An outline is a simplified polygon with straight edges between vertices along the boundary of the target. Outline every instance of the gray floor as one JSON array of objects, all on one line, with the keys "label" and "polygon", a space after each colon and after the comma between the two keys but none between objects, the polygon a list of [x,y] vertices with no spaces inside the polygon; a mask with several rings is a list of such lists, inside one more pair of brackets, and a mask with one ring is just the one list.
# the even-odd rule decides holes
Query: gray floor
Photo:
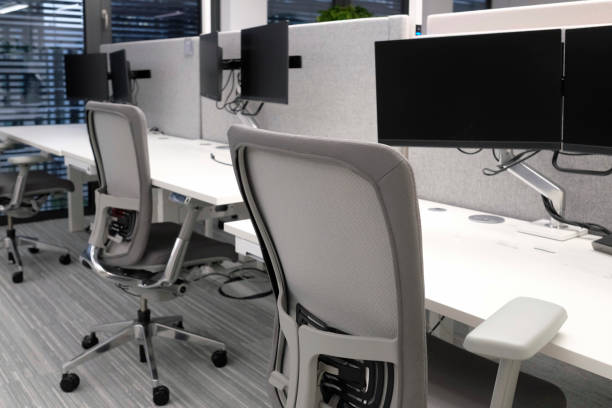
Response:
[{"label": "gray floor", "polygon": [[[136,299],[125,294],[75,263],[65,267],[59,264],[56,255],[42,252],[36,255],[22,251],[26,269],[24,283],[16,286],[11,283],[10,270],[1,253],[0,260],[0,407],[153,407],[146,367],[138,361],[137,347],[133,345],[109,353],[78,368],[81,385],[72,395],[59,391],[60,367],[63,362],[81,351],[80,340],[91,324],[132,318],[137,308]],[[214,281],[200,281],[190,287],[190,296],[171,302],[151,305],[155,314],[183,314],[186,328],[227,342],[231,360],[226,368],[216,369],[209,360],[209,350],[160,339],[155,342],[161,381],[171,389],[171,407],[241,408],[266,408],[265,375],[270,344],[273,309],[272,298],[250,301],[229,300],[220,296]],[[547,379],[561,386],[568,397],[570,408],[612,407],[612,382],[545,357],[537,357],[526,365],[526,371]],[[22,235],[34,235],[46,240],[69,246],[74,259],[85,246],[86,234],[68,234],[65,219],[16,226]]]},{"label": "gray floor", "polygon": [[[94,323],[133,319],[138,307],[137,300],[112,286],[75,262],[68,266],[60,265],[55,254],[43,253],[32,255],[24,250],[25,282],[15,286],[11,281],[11,268],[6,265],[4,253],[0,255],[0,407],[142,407],[153,406],[146,365],[139,362],[137,346],[131,344],[110,352],[76,369],[82,382],[73,394],[63,394],[59,388],[61,364],[81,351],[80,339]],[[230,363],[222,369],[214,368],[209,358],[211,350],[162,339],[155,340],[156,354],[161,381],[171,389],[171,407],[242,408],[266,407],[265,375],[270,347],[273,312],[273,298],[249,301],[230,300],[219,296],[216,282],[202,280],[190,286],[190,295],[174,301],[150,305],[155,315],[183,314],[185,328],[227,342]],[[18,232],[69,247],[75,259],[86,244],[87,235],[68,233],[65,219],[16,226]]]}]

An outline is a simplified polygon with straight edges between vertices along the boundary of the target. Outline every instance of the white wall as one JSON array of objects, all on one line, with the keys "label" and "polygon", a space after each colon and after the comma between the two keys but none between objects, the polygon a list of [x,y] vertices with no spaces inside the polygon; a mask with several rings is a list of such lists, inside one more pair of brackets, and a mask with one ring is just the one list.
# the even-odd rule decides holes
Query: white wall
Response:
[{"label": "white wall", "polygon": [[201,34],[205,34],[210,32],[212,27],[211,16],[211,4],[212,0],[201,0]]},{"label": "white wall", "polygon": [[268,9],[267,0],[221,0],[221,31],[232,31],[267,24],[268,14]]}]

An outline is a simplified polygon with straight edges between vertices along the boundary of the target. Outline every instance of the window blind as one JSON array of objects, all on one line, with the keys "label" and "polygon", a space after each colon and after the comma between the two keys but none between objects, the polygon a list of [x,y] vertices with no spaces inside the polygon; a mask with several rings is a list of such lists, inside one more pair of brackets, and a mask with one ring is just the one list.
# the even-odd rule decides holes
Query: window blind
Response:
[{"label": "window blind", "polygon": [[199,35],[201,30],[201,16],[200,1],[194,0],[112,0],[112,39],[113,43],[122,42],[182,37]]},{"label": "window blind", "polygon": [[[29,7],[22,10],[0,15],[0,126],[38,125],[47,124],[78,123],[84,121],[83,103],[66,101],[63,56],[67,53],[79,53],[84,49],[82,0],[38,1],[19,1]],[[64,177],[66,173],[62,158],[58,158],[52,162],[36,166],[38,170],[42,170]],[[65,196],[47,201],[43,208],[45,210],[66,208]],[[16,171],[4,158],[0,162],[0,172]],[[9,153],[14,154],[32,153],[36,149],[25,147]],[[8,3],[0,1],[0,7]]]}]

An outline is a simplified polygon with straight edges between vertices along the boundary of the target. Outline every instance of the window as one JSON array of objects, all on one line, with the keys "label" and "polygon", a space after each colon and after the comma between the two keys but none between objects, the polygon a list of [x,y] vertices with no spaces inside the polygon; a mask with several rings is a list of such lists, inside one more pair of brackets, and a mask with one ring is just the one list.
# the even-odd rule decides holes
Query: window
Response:
[{"label": "window", "polygon": [[201,30],[201,12],[199,0],[112,0],[112,43],[122,42],[194,36],[200,35]]},{"label": "window", "polygon": [[[0,15],[0,126],[36,125],[45,124],[78,123],[84,120],[83,103],[66,101],[63,58],[66,53],[82,52],[84,47],[83,38],[83,21],[82,0],[49,0],[21,2],[25,8]],[[58,158],[54,161],[37,167],[55,175],[64,176],[66,172],[62,159]],[[59,197],[46,203],[42,210],[65,208],[65,197]],[[14,167],[7,164],[3,159],[0,163],[0,172],[15,171]],[[32,148],[27,147],[13,153],[21,154],[36,151]],[[0,8],[10,3],[0,0]]]},{"label": "window", "polygon": [[270,22],[283,21],[287,21],[291,24],[298,24],[315,22],[317,17],[322,10],[329,9],[332,5],[332,0],[268,0],[268,18]]},{"label": "window", "polygon": [[[34,1],[26,3],[27,8],[0,15],[0,126],[66,123],[75,123],[83,120],[82,105],[67,101],[65,93],[63,58],[66,53],[83,52],[83,16],[81,0],[64,0],[62,1]],[[0,1],[0,7],[8,3]]]},{"label": "window", "polygon": [[[371,13],[375,16],[384,16],[398,14],[402,14],[402,0],[353,0],[351,3],[356,6],[360,6],[365,8]],[[406,5],[406,11],[408,8]]]},{"label": "window", "polygon": [[475,10],[486,9],[491,8],[489,0],[454,0],[453,4],[454,12],[470,11]]}]

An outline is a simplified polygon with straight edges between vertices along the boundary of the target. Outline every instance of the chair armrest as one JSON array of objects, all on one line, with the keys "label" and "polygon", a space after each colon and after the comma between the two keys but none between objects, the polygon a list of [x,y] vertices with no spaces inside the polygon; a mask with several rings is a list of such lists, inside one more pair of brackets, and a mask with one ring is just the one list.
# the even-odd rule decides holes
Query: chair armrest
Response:
[{"label": "chair armrest", "polygon": [[33,155],[21,155],[8,157],[7,160],[10,164],[17,165],[29,165],[47,162],[51,160],[51,156],[40,154],[35,154]]},{"label": "chair armrest", "polygon": [[509,302],[469,333],[464,342],[465,350],[478,354],[503,359],[519,361],[529,359],[550,342],[567,319],[567,313],[561,306],[534,298],[520,297]]}]

